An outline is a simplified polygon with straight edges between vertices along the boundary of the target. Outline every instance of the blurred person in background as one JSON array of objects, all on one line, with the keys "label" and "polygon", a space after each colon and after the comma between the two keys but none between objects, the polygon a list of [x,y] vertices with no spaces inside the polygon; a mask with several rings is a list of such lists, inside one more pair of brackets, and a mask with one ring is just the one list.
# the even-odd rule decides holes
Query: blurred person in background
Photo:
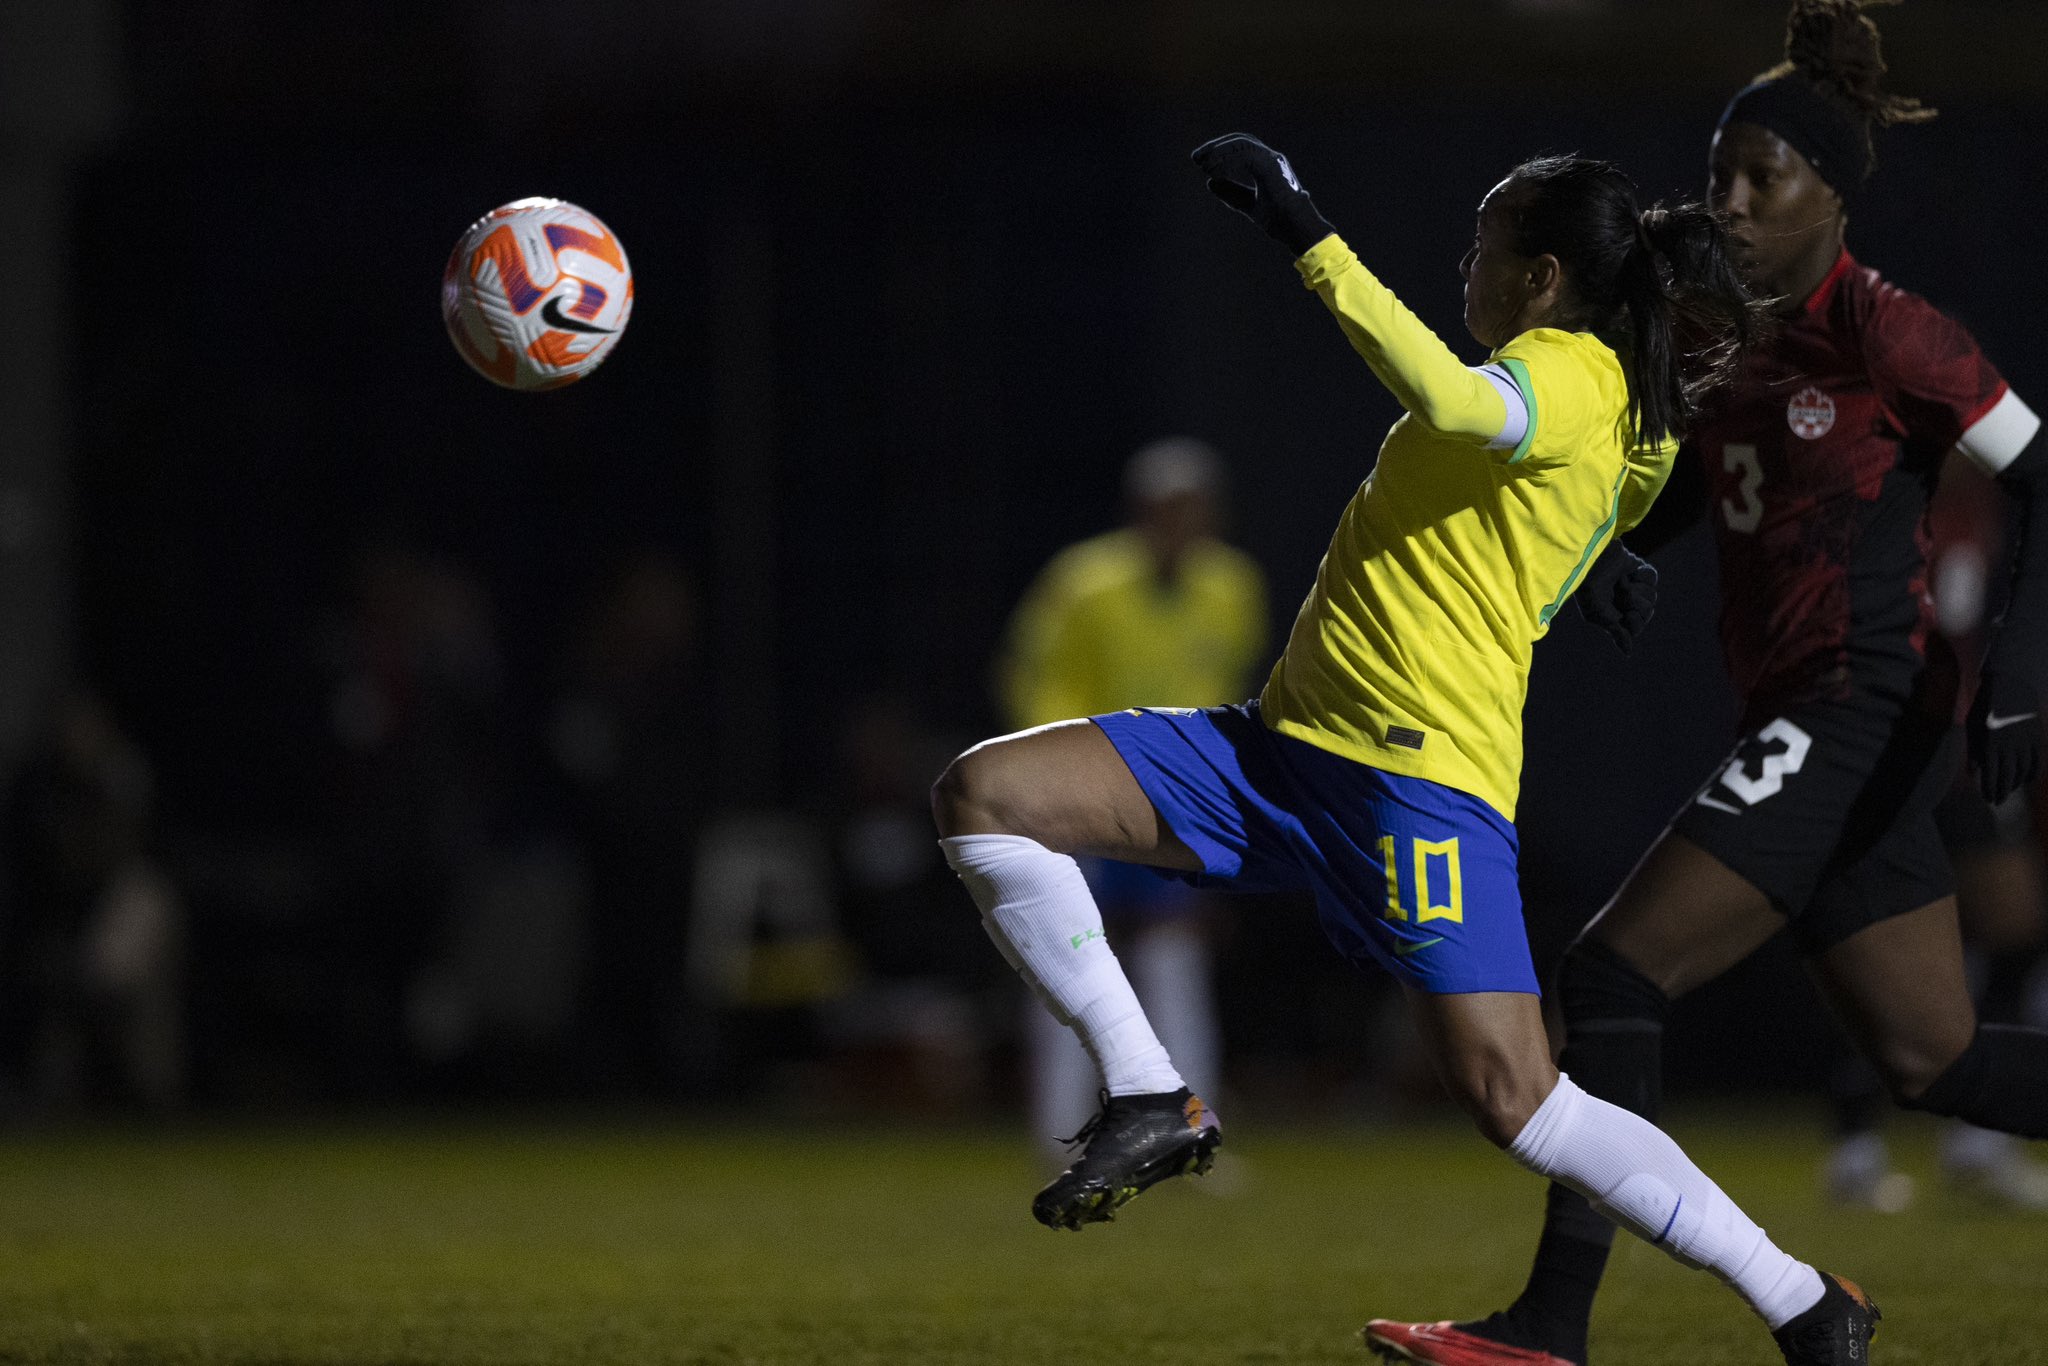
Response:
[{"label": "blurred person in background", "polygon": [[[1651,552],[1704,510],[1714,524],[1721,568],[1723,652],[1744,704],[1740,739],[1563,958],[1555,992],[1564,1025],[1560,1066],[1588,1092],[1652,1119],[1661,1107],[1663,1029],[1672,1000],[1720,975],[1788,927],[1831,1008],[1899,1105],[2009,1133],[2048,1138],[2048,1030],[1978,1022],[1958,928],[1957,885],[1934,815],[1966,753],[1984,799],[1998,804],[2030,784],[2040,770],[2048,660],[2048,448],[2037,418],[1959,324],[1854,260],[1844,244],[1851,200],[1867,186],[1880,128],[1930,119],[1935,112],[1886,90],[1879,34],[1860,0],[1794,0],[1783,61],[1732,97],[1710,142],[1709,199],[1738,243],[1737,262],[1758,297],[1773,300],[1778,324],[1696,426],[1669,488],[1631,543]],[[1507,1309],[1467,1323],[1372,1321],[1367,1340],[1390,1355],[1448,1366],[1584,1364],[1592,1308],[1615,1228],[1580,1192],[1553,1182],[1529,1282]],[[1958,734],[1959,668],[1927,594],[1930,504],[1942,463],[1953,449],[1997,479],[2026,521],[2009,573],[2010,597]],[[1797,1339],[1812,1360],[1852,1361],[1865,1346]]]},{"label": "blurred person in background", "polygon": [[[1045,566],[1013,611],[998,677],[1005,719],[1015,730],[1138,706],[1210,707],[1247,694],[1269,642],[1265,584],[1256,562],[1220,539],[1223,461],[1207,443],[1175,436],[1147,445],[1129,459],[1123,479],[1128,525],[1065,548]],[[1212,991],[1207,896],[1186,884],[1133,864],[1090,858],[1082,868],[1104,917],[1104,927],[1161,1039],[1196,1094],[1214,1098],[1221,1091],[1221,1040]],[[1026,1013],[1032,1132],[1054,1155],[1097,1107],[1095,1067],[1072,1032],[1035,1004]]]},{"label": "blurred person in background", "polygon": [[549,728],[551,755],[570,786],[573,824],[588,871],[590,906],[577,1010],[578,1076],[601,1093],[643,1097],[669,1094],[693,1082],[685,1060],[685,958],[696,853],[710,784],[701,647],[701,604],[695,581],[672,553],[644,547],[612,570],[588,606]]},{"label": "blurred person in background", "polygon": [[843,718],[838,740],[839,778],[829,822],[836,907],[859,977],[832,1012],[831,1033],[852,1092],[868,1103],[925,1111],[964,1113],[991,1099],[990,1066],[994,1040],[1009,1037],[1015,984],[974,922],[959,914],[957,881],[929,836],[929,776],[959,746],[921,723],[914,703],[901,691],[887,690],[857,700]]},{"label": "blurred person in background", "polygon": [[6,821],[8,882],[0,913],[0,1064],[32,1110],[62,1110],[88,1103],[161,1109],[183,1098],[186,1072],[183,999],[185,923],[182,899],[154,855],[153,771],[145,755],[125,736],[98,696],[76,690],[60,700],[49,725],[28,753],[14,779]]},{"label": "blurred person in background", "polygon": [[1462,266],[1467,331],[1491,353],[1485,366],[1468,367],[1367,269],[1316,209],[1288,160],[1248,135],[1231,134],[1194,152],[1214,194],[1282,245],[1363,360],[1406,410],[1343,514],[1289,640],[1259,699],[1232,707],[1127,711],[1054,724],[989,741],[956,758],[932,794],[942,842],[1004,956],[1095,1056],[1107,1093],[1080,1157],[1036,1196],[1032,1215],[1052,1229],[1100,1223],[1153,1183],[1204,1170],[1222,1139],[1217,1119],[1174,1068],[1108,944],[1073,851],[1130,859],[1243,890],[1312,889],[1322,925],[1340,952],[1397,978],[1445,1087],[1485,1137],[1530,1172],[1561,1182],[1686,1266],[1712,1271],[1759,1316],[1792,1366],[1841,1362],[1865,1353],[1877,1311],[1855,1286],[1784,1253],[1662,1130],[1575,1084],[1551,1059],[1516,879],[1523,715],[1534,646],[1568,598],[1585,593],[1581,610],[1629,621],[1642,568],[1611,542],[1651,505],[1698,401],[1734,373],[1760,312],[1734,273],[1722,224],[1701,205],[1642,207],[1634,183],[1611,162],[1544,156],[1519,164],[1484,197]]},{"label": "blurred person in background", "polygon": [[375,1095],[416,1082],[424,1042],[438,1031],[438,991],[422,991],[441,978],[454,905],[463,887],[487,863],[506,768],[508,735],[502,666],[489,591],[468,565],[394,542],[369,546],[359,556],[348,602],[324,641],[330,783],[325,824],[340,886],[332,930],[343,958],[330,1063],[345,1094]]}]

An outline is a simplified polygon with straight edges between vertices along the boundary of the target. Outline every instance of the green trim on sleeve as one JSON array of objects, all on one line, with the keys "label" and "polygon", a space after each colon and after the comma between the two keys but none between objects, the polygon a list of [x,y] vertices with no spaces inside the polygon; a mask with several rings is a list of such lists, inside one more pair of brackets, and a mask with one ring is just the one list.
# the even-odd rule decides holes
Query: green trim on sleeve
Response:
[{"label": "green trim on sleeve", "polygon": [[1538,407],[1534,386],[1525,363],[1518,358],[1502,357],[1498,363],[1510,374],[1522,395],[1528,410],[1528,423],[1522,439],[1508,457],[1507,463],[1514,464],[1523,460],[1531,449],[1538,431]]}]

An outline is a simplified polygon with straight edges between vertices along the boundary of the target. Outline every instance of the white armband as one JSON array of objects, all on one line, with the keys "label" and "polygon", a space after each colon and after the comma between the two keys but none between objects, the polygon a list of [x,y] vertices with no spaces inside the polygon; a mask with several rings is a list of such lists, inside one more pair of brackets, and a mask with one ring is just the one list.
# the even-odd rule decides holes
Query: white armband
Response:
[{"label": "white armband", "polygon": [[2006,470],[2035,436],[2041,425],[2041,419],[2009,387],[2004,395],[1958,439],[1957,447],[1987,473],[1997,475]]},{"label": "white armband", "polygon": [[1473,372],[1490,383],[1500,393],[1506,413],[1501,431],[1487,442],[1487,449],[1514,450],[1520,446],[1529,427],[1529,411],[1526,399],[1517,383],[1502,365],[1496,363],[1474,368]]}]

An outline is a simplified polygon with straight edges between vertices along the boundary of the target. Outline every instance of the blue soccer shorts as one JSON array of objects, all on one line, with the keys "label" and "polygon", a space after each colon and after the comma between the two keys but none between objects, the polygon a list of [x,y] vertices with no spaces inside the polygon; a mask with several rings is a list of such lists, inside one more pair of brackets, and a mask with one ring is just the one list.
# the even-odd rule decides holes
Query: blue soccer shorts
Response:
[{"label": "blue soccer shorts", "polygon": [[1267,729],[1254,702],[1200,710],[1136,709],[1091,718],[1110,738],[1166,824],[1203,861],[1201,874],[1159,870],[1194,883],[1244,891],[1311,891],[1324,932],[1340,953],[1362,965],[1372,960],[1403,982],[1432,993],[1539,992],[1523,924],[1517,872],[1518,842],[1513,825],[1479,798],[1427,780],[1390,774]]},{"label": "blue soccer shorts", "polygon": [[1202,906],[1202,894],[1184,880],[1161,878],[1154,869],[1111,860],[1084,857],[1077,861],[1100,909],[1127,924],[1155,924],[1194,915]]}]

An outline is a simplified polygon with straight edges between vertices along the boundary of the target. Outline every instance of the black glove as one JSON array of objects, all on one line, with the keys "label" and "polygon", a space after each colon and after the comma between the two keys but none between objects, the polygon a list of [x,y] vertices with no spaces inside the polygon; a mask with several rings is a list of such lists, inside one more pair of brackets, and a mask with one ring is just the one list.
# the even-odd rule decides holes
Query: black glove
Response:
[{"label": "black glove", "polygon": [[2018,672],[2000,673],[1988,661],[1965,725],[1969,761],[1978,771],[1980,792],[1994,805],[2033,782],[2040,769],[2043,737],[2039,694]]},{"label": "black glove", "polygon": [[1657,598],[1657,572],[1651,564],[1628,549],[1618,537],[1612,539],[1587,572],[1573,598],[1585,620],[1609,635],[1624,655],[1629,654],[1633,641],[1653,616]]},{"label": "black glove", "polygon": [[1333,232],[1303,188],[1287,159],[1249,134],[1235,133],[1211,140],[1196,149],[1191,157],[1208,178],[1208,188],[1229,206],[1248,217],[1297,257]]}]

